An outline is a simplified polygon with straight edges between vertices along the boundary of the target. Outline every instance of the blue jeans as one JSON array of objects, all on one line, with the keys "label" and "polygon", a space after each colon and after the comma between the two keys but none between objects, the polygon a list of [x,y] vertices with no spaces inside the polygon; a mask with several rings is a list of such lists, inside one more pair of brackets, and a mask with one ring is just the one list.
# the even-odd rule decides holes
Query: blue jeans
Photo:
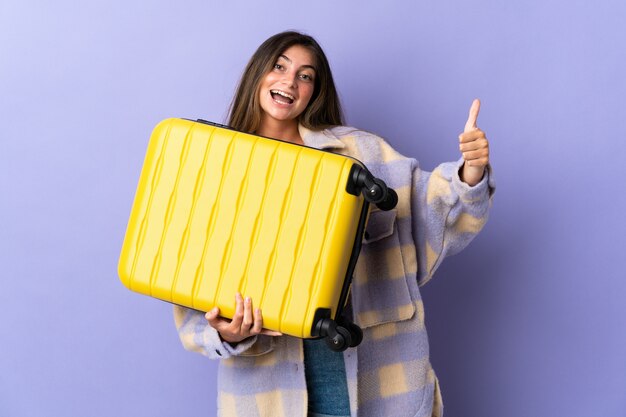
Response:
[{"label": "blue jeans", "polygon": [[324,339],[305,339],[303,344],[306,381],[309,401],[308,400],[309,417],[350,416],[349,400],[343,353],[330,350]]}]

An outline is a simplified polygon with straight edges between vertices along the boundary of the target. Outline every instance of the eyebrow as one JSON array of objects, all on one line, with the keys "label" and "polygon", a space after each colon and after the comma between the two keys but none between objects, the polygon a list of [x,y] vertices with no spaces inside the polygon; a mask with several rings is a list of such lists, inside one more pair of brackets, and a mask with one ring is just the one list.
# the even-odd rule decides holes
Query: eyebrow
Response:
[{"label": "eyebrow", "polygon": [[[278,57],[284,59],[290,63],[292,63],[291,59],[289,59],[286,55],[282,54]],[[316,69],[314,66],[310,65],[304,65],[300,67],[303,68],[309,68],[313,70],[314,71],[316,71]]]}]

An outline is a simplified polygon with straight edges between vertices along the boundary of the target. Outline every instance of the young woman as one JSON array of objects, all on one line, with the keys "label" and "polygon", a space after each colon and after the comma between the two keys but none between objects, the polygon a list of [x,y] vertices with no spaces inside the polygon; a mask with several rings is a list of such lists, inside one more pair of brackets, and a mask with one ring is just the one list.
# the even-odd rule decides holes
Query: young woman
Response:
[{"label": "young woman", "polygon": [[391,211],[371,210],[367,228],[369,237],[364,241],[355,272],[347,311],[364,332],[362,344],[339,354],[327,348],[323,340],[303,340],[264,329],[262,313],[245,294],[235,294],[236,313],[232,320],[221,319],[218,308],[206,313],[175,306],[175,322],[185,348],[220,360],[218,382],[218,414],[225,416],[441,416],[442,406],[437,380],[430,364],[423,308],[419,287],[427,282],[445,257],[463,249],[485,224],[494,188],[489,166],[488,140],[476,124],[480,103],[476,99],[472,104],[464,132],[459,135],[460,161],[441,164],[431,173],[420,170],[416,161],[398,154],[382,139],[370,133],[343,126],[342,112],[326,56],[314,38],[295,32],[284,32],[271,37],[259,47],[246,67],[232,105],[229,124],[236,129],[356,157],[398,192],[398,205]]}]

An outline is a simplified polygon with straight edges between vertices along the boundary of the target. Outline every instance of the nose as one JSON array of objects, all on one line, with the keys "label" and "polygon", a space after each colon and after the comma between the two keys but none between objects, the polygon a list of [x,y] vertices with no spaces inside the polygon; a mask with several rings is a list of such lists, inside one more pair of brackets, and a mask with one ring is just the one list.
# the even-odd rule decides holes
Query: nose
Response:
[{"label": "nose", "polygon": [[297,77],[297,73],[293,72],[286,72],[283,74],[282,83],[284,84],[288,87],[293,88],[297,88],[296,77]]}]

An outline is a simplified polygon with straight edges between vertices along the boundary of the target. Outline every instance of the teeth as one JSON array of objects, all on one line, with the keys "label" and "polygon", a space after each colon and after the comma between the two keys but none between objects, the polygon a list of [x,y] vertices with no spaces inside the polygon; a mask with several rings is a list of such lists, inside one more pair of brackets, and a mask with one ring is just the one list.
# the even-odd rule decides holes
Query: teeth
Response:
[{"label": "teeth", "polygon": [[277,94],[290,99],[293,100],[295,100],[295,97],[291,95],[280,90],[271,90],[271,93]]}]

